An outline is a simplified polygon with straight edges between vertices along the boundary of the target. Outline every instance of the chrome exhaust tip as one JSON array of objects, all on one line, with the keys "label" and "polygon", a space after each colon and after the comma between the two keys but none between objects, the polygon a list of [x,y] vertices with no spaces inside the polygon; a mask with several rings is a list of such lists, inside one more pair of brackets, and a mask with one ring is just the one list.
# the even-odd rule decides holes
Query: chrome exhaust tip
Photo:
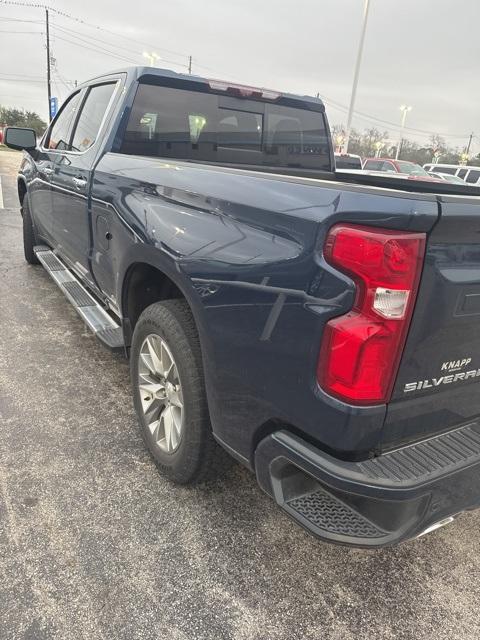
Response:
[{"label": "chrome exhaust tip", "polygon": [[449,524],[454,521],[454,517],[450,516],[435,523],[426,528],[424,531],[419,534],[418,534],[417,538],[423,537],[423,536],[428,534],[436,530]]}]

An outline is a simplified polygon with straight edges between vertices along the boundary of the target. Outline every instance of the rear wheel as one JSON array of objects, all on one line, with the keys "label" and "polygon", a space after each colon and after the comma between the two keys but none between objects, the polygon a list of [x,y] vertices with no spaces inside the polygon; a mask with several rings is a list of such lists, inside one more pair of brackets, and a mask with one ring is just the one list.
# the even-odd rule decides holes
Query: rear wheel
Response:
[{"label": "rear wheel", "polygon": [[131,354],[131,374],[135,406],[143,438],[157,465],[164,475],[178,483],[185,484],[197,482],[203,479],[212,467],[213,458],[218,448],[212,436],[205,391],[199,339],[190,309],[184,300],[169,300],[151,305],[141,315],[136,325],[132,341]]},{"label": "rear wheel", "polygon": [[24,254],[26,261],[30,264],[35,265],[40,264],[33,249],[36,244],[35,232],[28,202],[28,195],[25,194],[22,205],[23,231],[23,238]]}]

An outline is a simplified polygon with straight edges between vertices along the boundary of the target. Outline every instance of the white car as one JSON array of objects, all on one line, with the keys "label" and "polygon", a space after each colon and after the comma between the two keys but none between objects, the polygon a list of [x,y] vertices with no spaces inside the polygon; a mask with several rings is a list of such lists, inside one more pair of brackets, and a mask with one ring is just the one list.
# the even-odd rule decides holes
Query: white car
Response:
[{"label": "white car", "polygon": [[461,178],[459,176],[446,173],[441,173],[433,171],[430,171],[429,174],[431,176],[453,184],[461,184],[466,185],[467,183]]},{"label": "white car", "polygon": [[470,166],[450,164],[425,164],[423,167],[426,171],[431,172],[451,175],[456,176],[463,180],[468,184],[480,186],[480,166]]}]

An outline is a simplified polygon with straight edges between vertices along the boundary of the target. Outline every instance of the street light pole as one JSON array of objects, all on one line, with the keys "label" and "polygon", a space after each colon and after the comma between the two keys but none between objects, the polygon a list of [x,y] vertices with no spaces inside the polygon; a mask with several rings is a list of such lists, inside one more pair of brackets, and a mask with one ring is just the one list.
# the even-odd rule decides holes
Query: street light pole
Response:
[{"label": "street light pole", "polygon": [[399,108],[402,112],[401,126],[401,130],[399,140],[396,151],[395,159],[398,160],[399,158],[401,148],[403,140],[403,137],[406,120],[407,113],[412,110],[412,107],[407,105],[403,105]]},{"label": "street light pole", "polygon": [[344,153],[348,153],[348,148],[352,122],[358,84],[365,38],[367,25],[370,2],[370,0],[365,0],[363,15],[362,27],[355,68],[350,102],[348,114],[344,147]]}]

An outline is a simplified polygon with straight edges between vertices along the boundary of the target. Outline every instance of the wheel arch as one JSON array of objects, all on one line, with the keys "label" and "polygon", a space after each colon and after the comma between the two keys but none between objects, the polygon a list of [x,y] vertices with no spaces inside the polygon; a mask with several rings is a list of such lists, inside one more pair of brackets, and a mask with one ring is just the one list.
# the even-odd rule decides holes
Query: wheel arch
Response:
[{"label": "wheel arch", "polygon": [[141,259],[131,262],[125,270],[121,284],[121,314],[124,325],[125,341],[126,347],[130,346],[131,337],[137,321],[143,310],[153,303],[171,299],[185,299],[189,307],[200,334],[199,318],[199,304],[193,301],[192,286],[187,286],[180,278],[173,275],[170,270],[163,269],[150,261]]}]

